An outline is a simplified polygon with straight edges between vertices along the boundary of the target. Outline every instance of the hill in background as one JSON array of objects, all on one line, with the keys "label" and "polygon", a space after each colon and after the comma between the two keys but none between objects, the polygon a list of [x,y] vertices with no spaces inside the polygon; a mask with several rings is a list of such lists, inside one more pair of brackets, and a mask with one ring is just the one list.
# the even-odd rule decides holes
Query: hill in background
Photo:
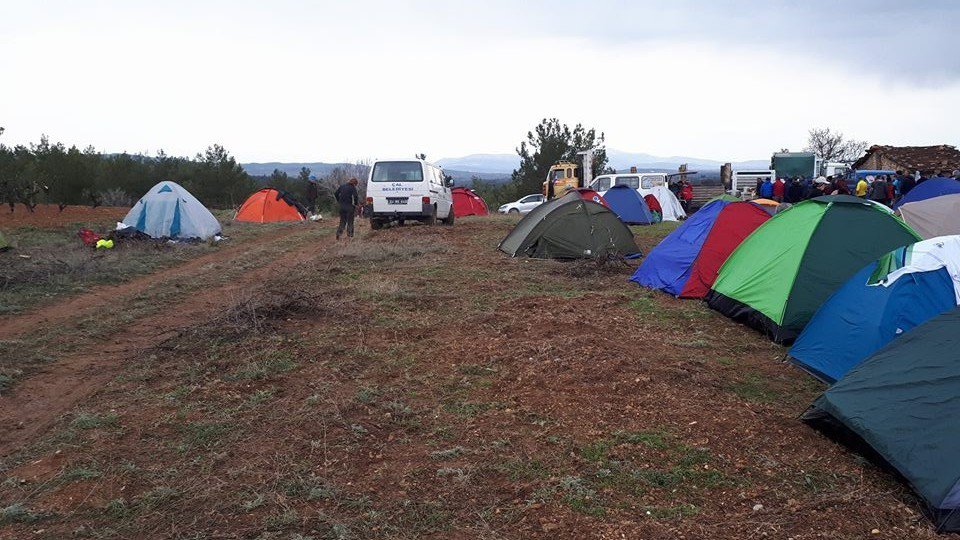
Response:
[{"label": "hill in background", "polygon": [[[474,177],[493,182],[504,182],[509,180],[511,172],[519,166],[519,157],[514,154],[473,154],[461,157],[443,158],[436,161],[460,185],[467,183]],[[680,164],[687,163],[689,170],[700,172],[705,177],[719,176],[721,161],[685,156],[659,156],[643,153],[631,153],[608,148],[609,165],[620,171],[626,171],[635,166],[641,171],[659,171],[676,172]],[[335,167],[345,167],[351,165],[346,163],[305,162],[299,163],[267,162],[269,163],[245,163],[241,165],[248,174],[255,176],[268,176],[276,169],[295,177],[303,166],[309,168],[312,174],[319,177],[327,176]],[[743,169],[766,169],[769,165],[769,160],[749,160],[732,163],[734,170]]]}]

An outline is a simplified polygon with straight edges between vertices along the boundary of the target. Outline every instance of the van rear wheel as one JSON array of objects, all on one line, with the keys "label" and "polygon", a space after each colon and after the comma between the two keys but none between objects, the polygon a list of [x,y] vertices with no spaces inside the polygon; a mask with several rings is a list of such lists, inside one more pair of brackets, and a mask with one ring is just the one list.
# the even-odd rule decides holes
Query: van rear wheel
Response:
[{"label": "van rear wheel", "polygon": [[448,217],[442,220],[443,224],[447,226],[453,226],[455,222],[455,214],[453,208],[451,207],[449,211]]},{"label": "van rear wheel", "polygon": [[428,216],[424,223],[427,225],[432,226],[436,224],[437,218],[437,210],[435,205],[432,209],[432,213]]},{"label": "van rear wheel", "polygon": [[384,224],[382,220],[376,219],[371,218],[370,221],[371,229],[373,230],[377,230],[382,229]]}]

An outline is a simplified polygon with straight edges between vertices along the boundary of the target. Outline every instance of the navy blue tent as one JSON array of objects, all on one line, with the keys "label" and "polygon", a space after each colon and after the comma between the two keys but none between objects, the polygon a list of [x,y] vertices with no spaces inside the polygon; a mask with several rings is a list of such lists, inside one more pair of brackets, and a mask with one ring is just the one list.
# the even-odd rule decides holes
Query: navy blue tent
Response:
[{"label": "navy blue tent", "polygon": [[920,201],[943,195],[960,193],[960,181],[948,178],[936,177],[927,180],[919,184],[915,187],[906,195],[896,202],[893,206],[894,210],[907,203]]},{"label": "navy blue tent", "polygon": [[609,207],[624,223],[634,225],[647,225],[655,223],[656,221],[643,197],[636,190],[625,184],[620,184],[610,188],[603,196]]},{"label": "navy blue tent", "polygon": [[922,324],[887,345],[860,364],[818,398],[803,416],[804,421],[866,456],[895,469],[920,496],[937,530],[943,532],[960,532],[960,462],[957,458],[960,441],[960,365],[956,358],[960,347],[960,309],[955,309]]},{"label": "navy blue tent", "polygon": [[796,340],[788,355],[790,361],[828,384],[832,384],[876,351],[903,333],[928,320],[957,306],[957,286],[952,276],[960,267],[960,235],[922,241],[892,252],[858,272],[838,290],[821,306]]},{"label": "navy blue tent", "polygon": [[715,221],[722,210],[732,202],[724,200],[714,200],[701,208],[689,217],[676,229],[659,243],[648,255],[630,279],[642,286],[663,291],[675,296],[679,296],[690,276],[693,265]]}]

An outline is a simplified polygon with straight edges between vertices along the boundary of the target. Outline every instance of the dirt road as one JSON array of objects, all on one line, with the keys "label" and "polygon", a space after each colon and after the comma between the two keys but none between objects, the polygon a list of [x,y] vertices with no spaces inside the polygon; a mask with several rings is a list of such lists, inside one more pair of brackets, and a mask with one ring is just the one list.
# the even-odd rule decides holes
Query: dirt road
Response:
[{"label": "dirt road", "polygon": [[[62,538],[70,535],[108,538],[583,538],[708,539],[779,538],[934,538],[913,497],[896,479],[804,426],[797,417],[821,389],[805,375],[779,361],[784,350],[694,302],[681,301],[627,284],[631,266],[509,259],[494,248],[511,224],[509,219],[459,219],[456,226],[365,230],[352,245],[334,244],[329,229],[290,233],[280,241],[260,242],[148,278],[106,301],[103,295],[76,298],[83,317],[25,314],[41,327],[29,333],[51,350],[60,342],[74,343],[42,372],[26,378],[0,400],[2,462],[0,538]],[[637,233],[644,250],[667,231],[651,227]]]}]

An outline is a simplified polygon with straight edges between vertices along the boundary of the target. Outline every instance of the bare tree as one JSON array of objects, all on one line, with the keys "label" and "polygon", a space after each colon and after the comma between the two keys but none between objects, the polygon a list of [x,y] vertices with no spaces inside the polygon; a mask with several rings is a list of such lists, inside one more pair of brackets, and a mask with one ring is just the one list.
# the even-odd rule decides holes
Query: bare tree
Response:
[{"label": "bare tree", "polygon": [[862,155],[869,146],[867,142],[853,139],[848,139],[840,132],[835,132],[828,128],[814,128],[809,130],[808,140],[806,150],[813,152],[825,162],[849,162],[854,161]]}]

